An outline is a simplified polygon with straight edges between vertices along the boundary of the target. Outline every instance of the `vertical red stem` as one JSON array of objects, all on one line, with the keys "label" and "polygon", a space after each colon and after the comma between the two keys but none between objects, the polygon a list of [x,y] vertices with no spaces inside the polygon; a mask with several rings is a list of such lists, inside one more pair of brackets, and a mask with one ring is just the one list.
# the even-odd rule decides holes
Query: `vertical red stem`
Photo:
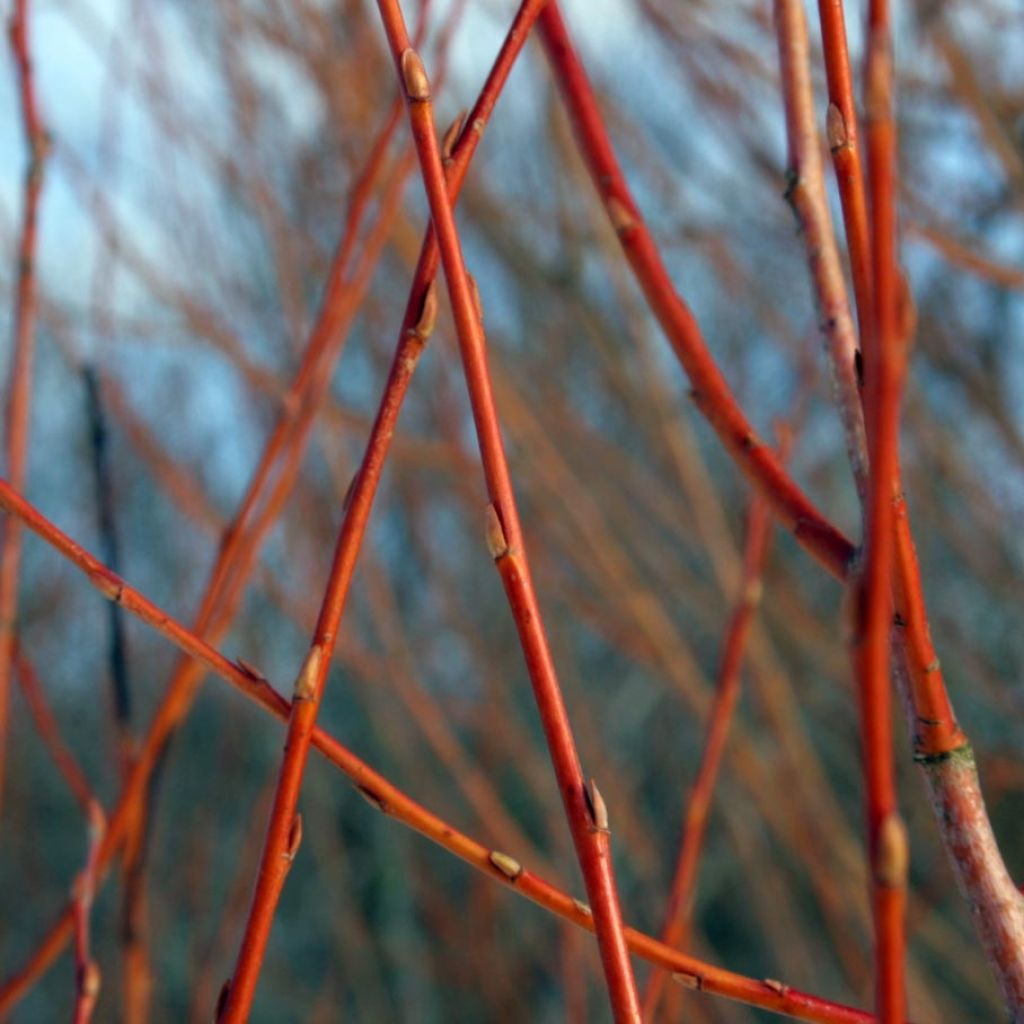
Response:
[{"label": "vertical red stem", "polygon": [[866,386],[872,400],[868,403],[870,482],[863,572],[859,595],[855,653],[860,695],[869,852],[875,925],[877,1012],[883,1024],[903,1020],[905,1009],[904,950],[904,917],[908,850],[905,830],[896,805],[891,723],[890,632],[893,619],[894,519],[893,495],[899,472],[898,449],[901,392],[906,362],[906,340],[899,321],[900,286],[896,258],[895,179],[895,130],[892,105],[892,59],[888,4],[872,0],[869,9],[865,100],[871,204],[870,209],[875,356],[866,360]]},{"label": "vertical red stem", "polygon": [[[660,936],[661,941],[674,948],[685,948],[692,910],[692,899],[711,801],[740,689],[740,674],[748,637],[761,596],[761,572],[767,551],[772,521],[770,509],[763,495],[755,491],[748,509],[743,567],[738,597],[729,622],[718,672],[715,696],[709,718],[705,745],[697,775],[687,800],[681,841]],[[651,973],[643,999],[643,1019],[649,1023],[654,1020],[667,976],[664,971],[656,970]]]},{"label": "vertical red stem", "polygon": [[[29,150],[29,159],[25,175],[21,232],[17,254],[15,307],[12,354],[9,376],[5,422],[5,450],[7,479],[16,491],[23,492],[26,478],[37,299],[36,290],[36,261],[38,212],[48,142],[37,102],[29,40],[29,0],[16,0],[9,27],[10,45],[17,72],[23,133]],[[21,559],[21,526],[16,520],[7,519],[0,526],[0,807],[2,802],[8,738],[10,693],[14,661],[19,572]]]},{"label": "vertical red stem", "polygon": [[612,1008],[616,1021],[639,1021],[639,1002],[623,928],[608,839],[606,818],[596,787],[587,790],[531,579],[518,515],[493,398],[478,304],[467,274],[448,196],[432,117],[429,80],[418,54],[410,46],[402,12],[395,0],[380,0],[378,5],[408,105],[410,121],[444,268],[490,501],[488,531],[489,545],[499,570],[513,614],[592,909]]}]

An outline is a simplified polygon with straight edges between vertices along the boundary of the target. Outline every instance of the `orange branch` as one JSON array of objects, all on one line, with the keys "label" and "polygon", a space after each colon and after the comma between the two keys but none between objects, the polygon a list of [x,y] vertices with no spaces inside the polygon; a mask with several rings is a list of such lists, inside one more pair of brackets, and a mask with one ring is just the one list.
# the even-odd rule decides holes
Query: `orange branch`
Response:
[{"label": "orange branch", "polygon": [[[760,492],[755,492],[748,508],[743,566],[738,597],[729,622],[719,668],[714,699],[708,722],[705,745],[697,775],[685,806],[682,837],[660,934],[661,941],[670,947],[685,949],[692,910],[693,891],[712,798],[730,726],[739,696],[742,666],[748,637],[761,597],[761,574],[768,547],[772,520],[766,500]],[[656,970],[651,973],[644,995],[643,1018],[649,1022],[654,1021],[666,977],[665,972]]]},{"label": "orange branch", "polygon": [[836,577],[844,579],[855,551],[852,542],[822,515],[779,464],[778,458],[753,429],[712,357],[691,312],[674,287],[656,245],[632,195],[614,151],[587,74],[574,49],[557,4],[551,0],[538,22],[543,41],[591,176],[634,275],[690,381],[692,398],[744,474],[766,495],[778,520],[794,534],[799,543]]},{"label": "orange branch", "polygon": [[903,1019],[905,1003],[905,911],[908,853],[906,832],[897,807],[894,777],[890,674],[890,631],[893,618],[892,587],[894,564],[894,513],[892,497],[897,481],[901,393],[906,366],[906,334],[901,331],[899,282],[896,258],[895,184],[895,131],[892,102],[892,59],[888,9],[885,1],[873,0],[869,8],[865,99],[869,179],[871,187],[871,227],[875,357],[865,361],[871,471],[862,580],[855,582],[857,607],[854,637],[861,715],[869,857],[875,925],[876,1007],[881,1024]]},{"label": "orange branch", "polygon": [[610,851],[607,812],[594,781],[585,782],[533,586],[494,401],[488,367],[479,296],[466,271],[450,202],[445,187],[441,157],[434,131],[429,78],[418,54],[411,46],[401,11],[395,0],[380,0],[378,5],[397,70],[406,95],[410,122],[444,269],[489,497],[487,531],[488,545],[502,580],[519,636],[577,856],[594,912],[595,924],[610,1001],[616,1021],[639,1021],[639,1002],[623,928]]},{"label": "orange branch", "polygon": [[[9,28],[10,45],[17,72],[23,133],[29,150],[29,160],[25,175],[21,232],[17,256],[14,332],[8,384],[5,424],[6,476],[17,490],[24,490],[26,476],[37,302],[36,267],[38,212],[49,140],[42,122],[36,95],[29,41],[29,17],[28,0],[15,0]],[[21,529],[17,522],[0,523],[0,806],[2,802],[9,722],[10,690],[14,664],[19,571],[21,558]]]},{"label": "orange branch", "polygon": [[74,908],[75,954],[76,972],[76,1000],[73,1018],[74,1024],[89,1024],[99,996],[101,980],[100,970],[90,951],[90,918],[100,864],[100,850],[105,828],[105,818],[99,803],[90,800],[88,811],[89,850],[85,867],[75,881]]}]

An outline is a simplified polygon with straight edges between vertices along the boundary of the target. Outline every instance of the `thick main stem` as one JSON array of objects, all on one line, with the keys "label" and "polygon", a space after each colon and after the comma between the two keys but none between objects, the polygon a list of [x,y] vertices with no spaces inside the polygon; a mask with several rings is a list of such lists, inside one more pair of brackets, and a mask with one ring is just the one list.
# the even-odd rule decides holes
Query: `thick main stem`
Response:
[{"label": "thick main stem", "polygon": [[608,839],[607,822],[596,786],[585,782],[530,575],[524,543],[492,393],[478,303],[466,272],[451,205],[446,194],[441,159],[434,131],[428,76],[418,55],[410,46],[401,10],[394,0],[380,0],[378,5],[395,63],[408,100],[409,116],[445,273],[490,501],[488,538],[514,617],[577,854],[593,911],[609,998],[616,1021],[639,1022],[639,1002],[623,928]]},{"label": "thick main stem", "polygon": [[[869,469],[855,362],[857,344],[827,204],[813,106],[808,35],[803,3],[792,0],[775,0],[775,16],[789,151],[791,183],[788,195],[802,227],[815,294],[829,342],[828,350],[851,463],[864,512],[866,555],[863,581],[855,580],[858,614],[854,629],[855,664],[859,687],[869,854],[875,924],[877,1006],[882,1021],[902,1020],[904,1009],[904,955],[903,916],[907,857],[905,831],[896,809],[890,703],[891,580],[893,575],[893,518],[890,497],[898,469],[898,420],[902,371],[890,332],[884,359],[868,359],[872,449]],[[830,111],[830,135],[845,135],[847,118],[837,104]],[[890,261],[883,272],[891,279],[895,272],[891,242],[873,248]],[[881,339],[877,314],[869,335]],[[875,265],[871,290],[874,295],[880,269]],[[892,201],[891,190],[882,201]]]},{"label": "thick main stem", "polygon": [[[920,572],[899,472],[894,487],[896,565],[894,580],[898,660],[896,676],[905,694],[915,755],[923,773],[942,838],[952,868],[1006,1004],[1017,1023],[1024,1021],[1024,899],[1007,871],[987,813],[971,748],[957,721],[931,637]],[[870,234],[851,72],[841,0],[818,0],[830,102],[828,122],[829,138],[842,206],[865,363],[878,360],[873,340],[874,313]],[[868,392],[865,405],[873,398]]]},{"label": "thick main stem", "polygon": [[905,373],[907,337],[899,322],[900,297],[896,251],[895,188],[895,126],[893,121],[891,36],[887,3],[872,0],[869,10],[865,97],[869,168],[875,356],[865,366],[869,424],[870,486],[866,522],[863,579],[857,583],[856,662],[860,697],[869,849],[876,942],[876,1009],[882,1024],[903,1019],[905,1003],[905,910],[908,857],[906,833],[896,805],[891,718],[890,630],[893,619],[892,584],[895,561],[893,492],[900,471],[898,454],[901,395]]}]

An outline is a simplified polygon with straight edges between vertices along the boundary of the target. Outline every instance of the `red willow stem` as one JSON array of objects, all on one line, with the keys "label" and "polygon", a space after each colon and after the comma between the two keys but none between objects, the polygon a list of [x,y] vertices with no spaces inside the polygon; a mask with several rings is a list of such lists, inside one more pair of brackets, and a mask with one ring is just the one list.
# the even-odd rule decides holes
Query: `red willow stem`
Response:
[{"label": "red willow stem", "polygon": [[873,315],[870,242],[857,119],[842,0],[819,0],[818,5],[829,100],[826,125],[828,141],[838,185],[845,230],[862,347],[868,350],[873,326]]},{"label": "red willow stem", "polygon": [[606,808],[594,782],[585,782],[533,586],[491,387],[478,295],[468,279],[450,202],[446,193],[441,157],[435,137],[428,76],[418,53],[411,47],[401,10],[396,0],[379,0],[378,5],[398,74],[406,93],[409,118],[444,270],[489,498],[487,529],[488,546],[498,568],[513,615],[588,895],[593,907],[597,936],[610,1001],[615,1021],[639,1022],[639,1000],[626,943],[611,857]]},{"label": "red willow stem", "polygon": [[[348,496],[329,577],[310,648],[295,684],[284,754],[249,913],[236,964],[219,1019],[227,1024],[238,1024],[248,1018],[279,897],[301,833],[297,807],[313,731],[336,644],[337,635],[371,510],[404,397],[420,356],[433,329],[437,312],[436,277],[438,254],[434,233],[427,232],[384,392],[359,469]],[[468,121],[470,128],[463,135],[456,153],[445,152],[448,200],[454,202],[495,103],[542,5],[542,0],[528,0],[520,8]]]},{"label": "red willow stem", "polygon": [[905,910],[908,855],[906,832],[897,809],[892,744],[890,672],[895,520],[892,497],[899,469],[898,452],[901,393],[907,359],[908,339],[900,324],[900,297],[896,253],[895,186],[895,128],[893,117],[891,37],[887,2],[870,1],[865,76],[865,99],[868,163],[871,192],[870,212],[875,356],[866,363],[871,471],[862,580],[853,584],[857,588],[854,638],[861,713],[869,851],[876,944],[876,1009],[882,1024],[903,1019],[905,1003]]},{"label": "red willow stem", "polygon": [[[863,366],[878,362],[877,346],[874,340],[874,309],[870,231],[856,108],[841,0],[818,0],[830,103],[827,119],[827,132],[841,201],[860,330]],[[897,468],[894,486],[896,544],[895,605],[902,627],[901,652],[905,659],[915,717],[913,732],[914,747],[917,758],[940,758],[967,747],[967,740],[958,724],[931,639],[919,567],[901,481],[901,471]],[[871,388],[864,388],[863,402],[869,424],[873,423]]]},{"label": "red willow stem", "polygon": [[[319,726],[312,731],[312,746],[347,776],[373,807],[416,831],[491,878],[502,883],[551,912],[593,933],[595,926],[591,909],[525,868],[512,857],[477,842],[417,803]],[[0,507],[18,519],[82,571],[97,590],[164,636],[182,651],[284,722],[289,717],[291,704],[255,669],[232,661],[110,571],[0,480]],[[624,929],[626,945],[639,956],[673,973],[673,979],[686,987],[721,996],[803,1020],[837,1024],[867,1024],[873,1019],[870,1014],[805,993],[775,980],[758,981],[687,956],[634,929]],[[75,909],[73,903],[55,922],[26,965],[0,989],[0,1016],[8,1012],[59,954],[73,932]],[[117,848],[112,815],[98,852],[98,876],[108,867]]]},{"label": "red willow stem", "polygon": [[[891,600],[894,540],[891,496],[898,471],[898,420],[902,371],[893,346],[898,343],[891,327],[887,332],[876,323],[881,306],[875,305],[876,321],[869,333],[886,344],[878,360],[869,349],[867,366],[872,448],[868,480],[863,423],[854,362],[856,342],[826,198],[813,106],[808,35],[803,2],[775,0],[775,16],[789,151],[791,184],[789,196],[802,226],[816,298],[822,313],[849,455],[865,512],[866,566],[862,592],[858,580],[852,582],[860,613],[854,627],[854,659],[859,685],[869,852],[875,925],[875,954],[878,1013],[884,1021],[902,1020],[904,1010],[904,955],[903,913],[907,854],[905,832],[896,807],[890,702]],[[879,273],[895,281],[895,262],[891,242],[871,250],[888,254],[884,271],[875,267],[871,290],[879,295]],[[837,116],[846,132],[847,117],[836,105],[830,110],[831,134],[835,135]],[[887,193],[878,196],[878,203],[892,203],[891,176]],[[892,220],[875,230],[895,230]],[[895,297],[890,288],[890,306]]]},{"label": "red willow stem", "polygon": [[[329,368],[337,357],[348,326],[370,281],[374,267],[388,235],[397,205],[397,193],[412,165],[398,167],[385,198],[388,202],[366,240],[362,257],[355,271],[347,267],[360,222],[372,195],[371,184],[384,168],[383,157],[398,119],[387,122],[355,188],[345,231],[334,260],[316,324],[297,376],[282,402],[282,411],[238,511],[225,533],[192,629],[198,635],[215,638],[227,629],[262,540],[278,516],[298,471],[298,463],[319,405],[328,390]],[[147,784],[167,740],[188,713],[204,670],[194,661],[185,657],[176,665],[164,695],[122,785],[120,796],[108,823],[105,842],[112,852],[133,833],[141,836],[145,823]],[[271,493],[265,499],[257,516],[252,515],[281,451],[285,465],[273,480]]]},{"label": "red willow stem", "polygon": [[857,376],[858,341],[847,296],[845,282],[827,199],[814,104],[807,25],[803,6],[793,0],[775,0],[774,12],[788,148],[787,197],[796,217],[804,244],[820,326],[825,337],[835,402],[839,410],[849,460],[862,509],[867,501],[868,461],[864,421]]},{"label": "red willow stem", "polygon": [[[770,508],[763,494],[755,490],[751,498],[746,519],[746,538],[739,592],[728,626],[717,678],[715,694],[708,720],[706,740],[697,775],[685,804],[682,837],[659,939],[669,947],[685,949],[692,912],[693,892],[713,794],[728,734],[740,692],[741,672],[748,637],[762,594],[761,575],[769,544],[772,521]],[[650,974],[643,1000],[643,1020],[654,1022],[666,978],[665,971],[655,970]]]},{"label": "red willow stem", "polygon": [[[18,79],[22,127],[29,154],[24,183],[22,221],[16,268],[16,290],[12,353],[8,382],[5,428],[6,473],[13,486],[20,491],[24,490],[26,475],[37,301],[36,258],[38,227],[38,210],[43,183],[44,166],[49,142],[41,117],[36,94],[29,40],[29,0],[15,0],[9,27],[9,39]],[[19,574],[21,558],[21,526],[9,520],[0,527],[0,693],[0,808],[2,804],[8,739],[10,694],[14,663]]]},{"label": "red willow stem", "polygon": [[[894,489],[896,564],[894,586],[899,659],[896,676],[908,699],[915,756],[924,775],[948,858],[1006,1003],[1015,1020],[1024,1021],[1024,900],[1007,870],[988,817],[971,748],[956,719],[932,639],[906,501],[897,467]],[[829,137],[841,197],[866,365],[879,360],[872,339],[874,317],[871,274],[871,250],[852,81],[841,4],[836,0],[819,0],[823,41],[831,104],[828,118]],[[866,407],[873,399],[869,389],[864,396]]]},{"label": "red willow stem", "polygon": [[[900,574],[896,581],[900,618],[896,632],[913,702],[916,759],[923,767],[947,852],[1009,1007],[1024,1022],[1024,904],[1007,872],[986,815],[971,751],[956,722],[931,643],[917,562],[902,494],[895,503]],[[671,284],[622,176],[588,79],[573,50],[555,3],[551,0],[538,24],[559,86],[573,122],[580,149],[636,277],[686,370],[702,370],[711,360],[684,303],[673,294]],[[776,513],[827,569],[842,580],[847,575],[854,550],[851,543],[815,512],[809,521],[800,517],[808,502],[791,481],[748,449],[747,440],[754,437],[714,366],[708,376],[696,389],[698,404],[736,461],[769,497]],[[861,308],[860,319],[870,330],[872,321]]]},{"label": "red willow stem", "polygon": [[105,819],[101,806],[94,800],[90,800],[87,811],[89,841],[86,865],[75,881],[74,908],[75,954],[76,974],[76,1000],[73,1017],[74,1024],[89,1024],[100,992],[101,978],[99,966],[91,956],[90,929],[90,916],[96,888],[102,838],[105,830]]},{"label": "red willow stem", "polygon": [[539,20],[539,29],[587,166],[635,277],[691,383],[693,400],[743,472],[766,494],[778,519],[819,562],[838,578],[844,579],[855,550],[853,544],[818,510],[782,468],[776,456],[751,426],[710,354],[691,311],[677,293],[650,232],[645,225],[614,152],[587,74],[575,51],[556,2],[550,0]]},{"label": "red willow stem", "polygon": [[[118,801],[111,813],[104,839],[103,861],[105,865],[124,841],[130,829],[141,828],[148,782],[167,740],[188,712],[204,670],[193,658],[183,658],[178,664],[145,736],[140,743],[130,770],[124,779]],[[222,590],[219,612],[208,589],[207,598],[192,631],[176,623],[172,631],[179,635],[206,636],[225,630],[232,614],[222,608],[229,598],[236,601],[254,561],[258,544],[278,515],[298,471],[297,454],[276,477],[273,492],[267,500],[260,516],[235,544],[228,535],[213,572],[215,579],[226,557],[237,560],[227,567],[235,569],[230,590]],[[349,319],[369,283],[371,273],[397,211],[397,196],[391,194],[389,201],[366,243],[366,252],[348,292],[345,308],[350,306]],[[308,395],[300,416],[299,445],[308,438],[318,400],[327,391],[325,382],[315,399]],[[93,558],[91,567],[99,572],[96,581],[113,599],[121,579]],[[122,603],[127,610],[135,612],[147,605],[133,606],[133,597],[130,591]],[[8,498],[22,501],[4,481],[1,486]],[[161,618],[149,607],[150,623],[157,624]],[[395,185],[397,189],[403,175],[399,173]],[[237,561],[246,559],[245,566],[238,566]],[[213,621],[215,611],[220,617]],[[77,550],[77,545],[65,538]]]},{"label": "red willow stem", "polygon": [[351,262],[360,227],[385,166],[387,151],[401,117],[401,103],[397,100],[389,110],[384,126],[374,142],[365,165],[353,188],[344,230],[331,263],[318,315],[296,375],[281,399],[281,411],[233,520],[225,530],[217,560],[212,570],[196,621],[198,630],[205,629],[223,598],[222,592],[243,548],[254,511],[265,489],[275,463],[291,444],[300,448],[304,422],[309,420],[323,394],[345,337],[345,329],[353,310]]}]

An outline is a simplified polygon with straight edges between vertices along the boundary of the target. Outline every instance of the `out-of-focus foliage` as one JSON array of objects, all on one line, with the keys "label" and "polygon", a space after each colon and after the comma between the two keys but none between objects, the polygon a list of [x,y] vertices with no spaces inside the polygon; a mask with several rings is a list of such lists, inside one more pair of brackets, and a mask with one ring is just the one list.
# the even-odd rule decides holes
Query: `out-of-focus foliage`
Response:
[{"label": "out-of-focus foliage", "polygon": [[[396,91],[373,5],[350,2],[72,0],[38,7],[34,29],[42,107],[55,139],[43,200],[40,329],[27,497],[90,550],[100,549],[82,366],[97,368],[109,421],[113,495],[125,578],[185,621],[193,617],[207,573],[297,365],[346,214],[346,199]],[[697,765],[718,652],[735,591],[747,488],[690,406],[686,383],[632,282],[586,177],[540,50],[528,47],[497,111],[459,205],[463,242],[485,304],[496,388],[541,596],[586,771],[598,775],[611,811],[623,904],[629,922],[656,932],[676,849],[683,797]],[[906,482],[937,642],[960,718],[974,741],[993,819],[1012,872],[1024,873],[1022,710],[1024,379],[1024,27],[1015,1],[917,3],[897,4],[902,247],[919,319],[903,433]],[[347,614],[321,722],[426,806],[579,891],[578,877],[513,628],[483,540],[484,493],[451,324],[444,311],[408,398]],[[856,537],[856,505],[830,394],[801,245],[786,201],[783,126],[768,4],[642,1],[567,7],[633,185],[677,283],[753,421],[768,436],[778,418],[794,426],[793,473],[826,512]],[[694,951],[731,968],[862,1005],[870,1002],[870,925],[862,853],[857,721],[836,587],[789,539],[778,537],[766,576],[764,607],[716,800],[696,900]],[[306,839],[277,914],[255,1020],[553,1021],[566,1018],[566,992],[585,991],[588,1021],[607,1012],[592,944],[369,808],[342,777],[314,758],[302,801]],[[209,680],[160,771],[146,856],[154,1020],[207,1020],[235,955],[280,752],[282,729],[218,680]],[[223,651],[242,656],[287,690],[312,629],[344,496],[379,396],[426,217],[421,187],[412,176],[292,495],[267,543]],[[118,793],[103,599],[48,547],[28,539],[18,629],[69,743],[104,802]],[[64,901],[85,854],[85,825],[16,695],[0,840],[0,969],[19,965]],[[912,836],[909,986],[914,1021],[996,1020],[999,1000],[946,864],[902,728],[898,732],[902,799]],[[514,7],[493,3],[430,7],[427,66],[449,65],[437,106],[442,119],[472,102]],[[10,305],[22,159],[12,88],[5,82],[0,120],[0,284]],[[135,730],[143,731],[178,655],[162,638],[127,622]],[[93,940],[106,983],[97,1019],[120,1020],[119,879],[112,877],[97,900]],[[66,956],[14,1013],[14,1022],[64,1019],[71,1003],[72,965]],[[688,1020],[748,1021],[768,1016],[693,995]],[[862,11],[848,10],[856,57]]]}]

